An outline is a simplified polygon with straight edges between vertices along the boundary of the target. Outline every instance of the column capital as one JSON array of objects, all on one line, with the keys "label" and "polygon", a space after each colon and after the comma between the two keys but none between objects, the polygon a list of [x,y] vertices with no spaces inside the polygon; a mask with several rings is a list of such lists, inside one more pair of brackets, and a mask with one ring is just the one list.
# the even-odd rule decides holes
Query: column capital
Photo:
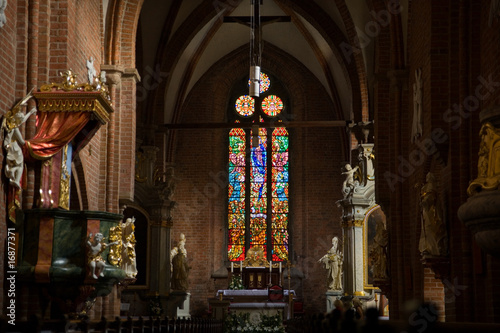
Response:
[{"label": "column capital", "polygon": [[120,65],[116,65],[102,64],[100,67],[101,71],[105,71],[106,73],[106,78],[107,82],[111,85],[118,85],[121,81],[122,76],[124,72],[124,68]]}]

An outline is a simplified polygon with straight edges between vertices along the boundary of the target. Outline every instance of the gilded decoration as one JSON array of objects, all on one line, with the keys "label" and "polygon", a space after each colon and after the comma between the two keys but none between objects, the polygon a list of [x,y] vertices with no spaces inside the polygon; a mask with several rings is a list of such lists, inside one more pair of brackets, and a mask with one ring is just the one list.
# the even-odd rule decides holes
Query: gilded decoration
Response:
[{"label": "gilded decoration", "polygon": [[60,187],[59,206],[60,208],[69,209],[70,184],[70,176],[67,165],[68,163],[68,145],[66,145],[64,149],[63,156],[61,163],[61,168]]},{"label": "gilded decoration", "polygon": [[353,227],[363,227],[364,223],[364,220],[347,220],[342,222],[342,227],[346,228]]},{"label": "gilded decoration", "polygon": [[111,106],[109,91],[105,82],[105,73],[103,72],[98,76],[96,76],[92,84],[87,83],[79,84],[76,79],[77,75],[71,69],[59,74],[65,79],[62,83],[53,83],[42,85],[39,92],[32,94],[36,97],[38,110],[42,112],[93,112],[94,116],[103,124],[107,123],[110,119],[110,113],[114,111]]},{"label": "gilded decoration", "polygon": [[243,265],[249,267],[260,267],[268,265],[266,258],[264,255],[263,247],[255,246],[253,247],[252,247],[248,250],[246,259],[244,260]]},{"label": "gilded decoration", "polygon": [[491,123],[485,123],[480,130],[481,141],[478,154],[478,177],[471,182],[467,191],[469,196],[472,196],[484,190],[497,190],[500,186],[500,129],[495,128]]},{"label": "gilded decoration", "polygon": [[121,223],[116,226],[109,229],[109,239],[111,242],[115,242],[115,244],[111,245],[108,256],[108,260],[112,265],[117,266],[121,265],[122,259],[122,230],[123,228]]},{"label": "gilded decoration", "polygon": [[264,251],[262,247],[258,246],[252,246],[247,252],[245,260],[241,262],[233,262],[233,267],[237,268],[250,267],[270,267],[270,264],[274,268],[279,267],[279,262],[268,262],[266,256],[264,255]]}]

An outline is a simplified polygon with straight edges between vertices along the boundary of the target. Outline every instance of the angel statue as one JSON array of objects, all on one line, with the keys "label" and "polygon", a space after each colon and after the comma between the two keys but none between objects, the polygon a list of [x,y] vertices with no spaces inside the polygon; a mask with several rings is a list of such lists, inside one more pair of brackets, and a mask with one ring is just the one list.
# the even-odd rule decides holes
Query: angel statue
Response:
[{"label": "angel statue", "polygon": [[2,122],[2,129],[5,130],[6,134],[3,144],[7,152],[5,172],[6,177],[9,179],[10,184],[18,189],[21,189],[21,180],[24,168],[24,157],[22,147],[25,143],[19,127],[28,120],[30,116],[36,112],[36,108],[34,108],[29,112],[25,116],[21,110],[21,107],[26,106],[29,99],[32,99],[32,90],[30,93],[14,106],[13,109],[7,112]]}]

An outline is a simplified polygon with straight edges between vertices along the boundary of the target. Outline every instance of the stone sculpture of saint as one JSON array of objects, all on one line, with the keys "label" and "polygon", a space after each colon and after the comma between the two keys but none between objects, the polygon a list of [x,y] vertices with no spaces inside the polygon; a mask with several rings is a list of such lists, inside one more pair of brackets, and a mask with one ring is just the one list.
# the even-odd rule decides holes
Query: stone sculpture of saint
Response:
[{"label": "stone sculpture of saint", "polygon": [[186,239],[183,233],[181,236],[177,246],[171,252],[172,277],[171,280],[171,289],[173,290],[186,291],[188,288],[188,276],[189,268],[187,260],[187,252],[185,248]]},{"label": "stone sculpture of saint", "polygon": [[17,189],[21,189],[21,181],[24,169],[24,157],[22,147],[25,143],[19,127],[28,120],[30,116],[36,112],[36,108],[34,108],[29,112],[25,116],[21,110],[21,107],[26,105],[27,101],[32,97],[31,91],[25,98],[15,105],[12,110],[7,112],[2,123],[2,128],[6,133],[3,144],[7,154],[6,158],[5,175],[9,179],[9,183]]},{"label": "stone sculpture of saint", "polygon": [[87,71],[87,76],[88,82],[90,85],[94,84],[94,79],[97,75],[97,72],[94,66],[94,57],[93,59],[92,55],[86,63]]},{"label": "stone sculpture of saint", "polygon": [[135,247],[136,241],[134,232],[135,228],[134,221],[135,223],[135,218],[127,218],[125,222],[122,225],[122,258],[121,267],[125,272],[127,278],[135,278],[137,274],[136,261],[136,256]]},{"label": "stone sculpture of saint", "polygon": [[422,187],[420,193],[421,225],[421,232],[419,244],[419,249],[422,255],[443,256],[447,254],[447,234],[445,222],[443,221],[442,207],[436,187],[434,175],[430,172],[426,175],[426,182]]},{"label": "stone sculpture of saint", "polygon": [[333,236],[332,243],[332,247],[318,262],[322,263],[324,267],[328,272],[327,277],[327,282],[328,290],[335,291],[342,290],[342,282],[341,280],[342,276],[343,256],[341,252],[338,248],[338,238]]}]

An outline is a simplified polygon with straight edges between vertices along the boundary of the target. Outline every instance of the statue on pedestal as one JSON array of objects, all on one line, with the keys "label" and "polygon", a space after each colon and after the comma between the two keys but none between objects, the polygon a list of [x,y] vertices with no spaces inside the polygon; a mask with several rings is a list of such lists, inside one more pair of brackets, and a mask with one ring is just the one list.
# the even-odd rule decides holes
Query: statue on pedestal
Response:
[{"label": "statue on pedestal", "polygon": [[177,247],[174,247],[171,251],[171,264],[172,268],[171,289],[174,290],[186,291],[188,288],[188,273],[190,269],[187,262],[187,252],[185,246],[186,239],[184,234],[181,234],[179,242]]},{"label": "statue on pedestal", "polygon": [[327,283],[328,289],[333,291],[342,290],[342,283],[341,279],[342,275],[343,257],[342,252],[338,248],[338,238],[333,236],[332,243],[332,248],[317,262],[323,263],[324,267],[328,272],[327,279]]},{"label": "statue on pedestal", "polygon": [[419,249],[422,255],[443,256],[447,254],[447,234],[445,222],[442,215],[443,210],[435,184],[435,177],[430,171],[426,177],[426,182],[422,187],[420,193],[421,223],[421,232],[419,244]]}]

